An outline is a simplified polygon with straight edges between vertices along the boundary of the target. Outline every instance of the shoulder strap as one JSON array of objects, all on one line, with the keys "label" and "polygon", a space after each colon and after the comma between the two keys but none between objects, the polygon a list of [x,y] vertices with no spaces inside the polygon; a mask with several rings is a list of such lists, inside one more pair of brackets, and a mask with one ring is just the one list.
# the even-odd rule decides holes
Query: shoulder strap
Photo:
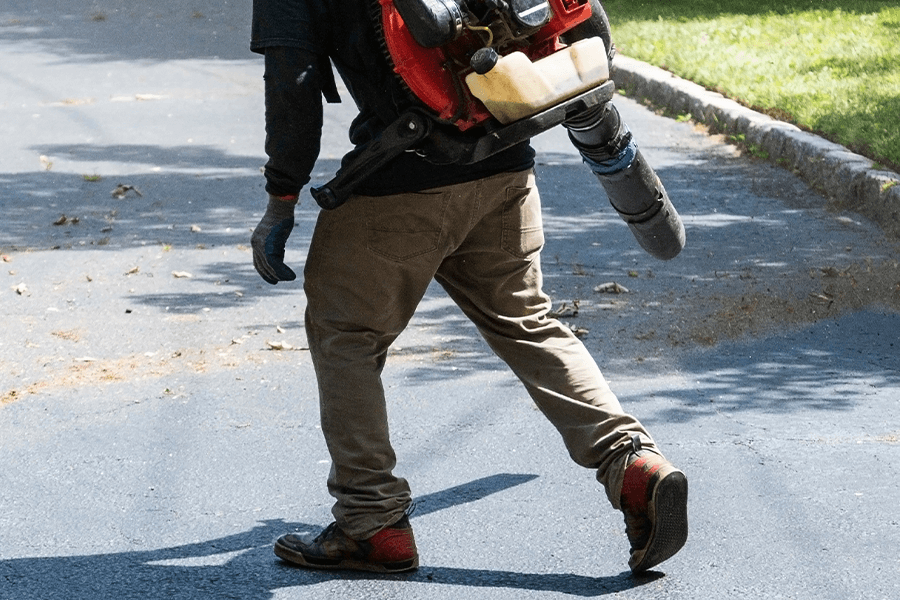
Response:
[{"label": "shoulder strap", "polygon": [[337,89],[331,62],[327,55],[320,55],[320,69],[322,92],[323,96],[328,103],[341,103],[341,99]]}]

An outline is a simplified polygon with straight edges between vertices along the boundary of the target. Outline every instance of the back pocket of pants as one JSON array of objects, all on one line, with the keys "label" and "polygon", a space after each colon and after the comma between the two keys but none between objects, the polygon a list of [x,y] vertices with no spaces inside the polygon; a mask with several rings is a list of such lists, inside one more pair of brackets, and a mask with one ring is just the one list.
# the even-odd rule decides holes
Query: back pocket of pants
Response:
[{"label": "back pocket of pants", "polygon": [[367,248],[373,252],[392,260],[400,262],[437,250],[442,233],[445,210],[449,199],[446,195],[438,192],[416,192],[380,197],[364,197],[366,213]]}]

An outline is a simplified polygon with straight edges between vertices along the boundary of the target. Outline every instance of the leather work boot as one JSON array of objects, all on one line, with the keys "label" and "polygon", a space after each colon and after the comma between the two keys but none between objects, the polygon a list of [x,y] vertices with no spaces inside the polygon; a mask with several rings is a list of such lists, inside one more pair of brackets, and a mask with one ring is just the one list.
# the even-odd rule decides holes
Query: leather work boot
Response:
[{"label": "leather work boot", "polygon": [[276,541],[274,548],[275,554],[287,562],[306,567],[320,569],[345,569],[389,573],[408,571],[418,568],[418,555],[411,526],[405,514],[398,522],[380,531],[367,540],[357,541],[350,538],[334,523],[325,528],[319,535],[312,539],[306,539],[294,534],[287,534]]},{"label": "leather work boot", "polygon": [[626,534],[631,545],[630,568],[635,573],[646,571],[673,556],[684,546],[688,535],[687,514],[687,480],[683,472],[677,469],[663,457],[649,451],[642,451],[639,436],[632,438],[633,453],[626,466],[620,500],[621,508],[625,516]]}]

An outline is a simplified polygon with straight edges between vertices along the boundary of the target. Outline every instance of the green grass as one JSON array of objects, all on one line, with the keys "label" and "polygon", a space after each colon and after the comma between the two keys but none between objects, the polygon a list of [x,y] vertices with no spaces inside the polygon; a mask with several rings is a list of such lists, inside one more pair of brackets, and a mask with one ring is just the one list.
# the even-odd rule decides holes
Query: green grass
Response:
[{"label": "green grass", "polygon": [[801,0],[788,3],[770,0],[742,1],[679,0],[634,2],[627,0],[604,0],[612,24],[614,41],[622,54],[654,64],[772,116],[820,134],[894,169],[900,168],[900,1],[865,1]]}]

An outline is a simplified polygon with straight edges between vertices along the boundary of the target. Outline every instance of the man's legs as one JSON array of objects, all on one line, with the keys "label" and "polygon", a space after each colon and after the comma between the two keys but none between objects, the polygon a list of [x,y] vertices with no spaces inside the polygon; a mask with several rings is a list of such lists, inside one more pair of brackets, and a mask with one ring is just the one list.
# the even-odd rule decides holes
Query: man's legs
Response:
[{"label": "man's legs", "polygon": [[[319,386],[323,430],[333,463],[328,489],[338,500],[333,510],[337,523],[311,543],[287,535],[275,545],[280,557],[309,566],[404,570],[418,563],[411,560],[372,563],[372,544],[384,537],[415,553],[411,530],[403,514],[410,504],[408,483],[392,474],[396,459],[390,444],[381,375],[388,347],[405,327],[434,275],[477,326],[493,349],[510,365],[546,416],[557,427],[574,461],[595,470],[614,508],[624,508],[619,498],[626,487],[635,499],[645,490],[657,490],[656,480],[670,473],[656,468],[661,461],[646,430],[632,417],[624,413],[588,352],[567,327],[546,316],[550,299],[542,292],[538,254],[543,242],[539,201],[530,173],[509,173],[466,184],[379,199],[359,197],[338,210],[320,213],[306,267],[307,329]],[[636,457],[635,437],[645,449],[641,467],[647,477],[625,477]],[[651,549],[656,529],[652,522],[643,543]],[[643,503],[636,512],[635,523],[648,524]],[[661,552],[644,552],[648,556],[660,558]]]}]

